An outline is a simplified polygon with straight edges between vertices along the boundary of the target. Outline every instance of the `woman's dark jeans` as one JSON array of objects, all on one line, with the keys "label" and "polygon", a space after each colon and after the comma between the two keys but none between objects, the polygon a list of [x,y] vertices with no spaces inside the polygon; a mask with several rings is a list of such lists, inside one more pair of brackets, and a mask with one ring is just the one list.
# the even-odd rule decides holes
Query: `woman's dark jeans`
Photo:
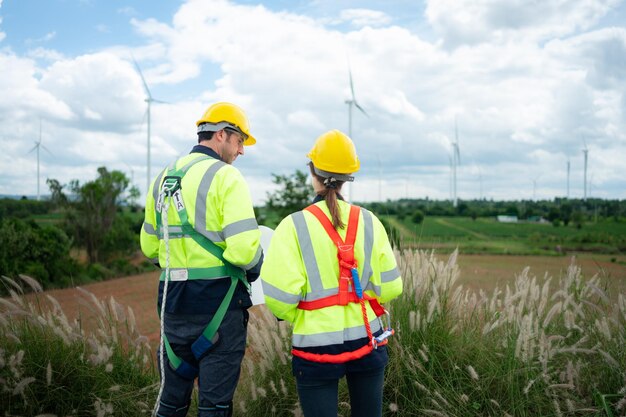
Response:
[{"label": "woman's dark jeans", "polygon": [[[346,378],[349,391],[352,417],[382,417],[382,401],[384,374],[384,367],[377,369],[368,371],[347,373]],[[338,413],[338,379],[296,379],[297,387],[301,406],[305,417],[336,417]]]}]

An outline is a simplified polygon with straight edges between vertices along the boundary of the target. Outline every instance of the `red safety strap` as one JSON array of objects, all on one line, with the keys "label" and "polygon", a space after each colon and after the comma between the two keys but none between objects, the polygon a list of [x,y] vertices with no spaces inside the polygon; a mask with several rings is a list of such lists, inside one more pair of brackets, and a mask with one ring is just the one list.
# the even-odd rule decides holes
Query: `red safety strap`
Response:
[{"label": "red safety strap", "polygon": [[345,242],[341,237],[329,219],[319,207],[315,205],[311,205],[305,209],[311,213],[318,219],[337,248],[337,254],[340,268],[339,279],[338,305],[347,305],[349,301],[350,286],[352,279],[351,268],[357,268],[357,263],[354,257],[354,243],[356,239],[360,210],[358,206],[351,206]]},{"label": "red safety strap", "polygon": [[[340,273],[339,274],[339,288],[337,294],[312,301],[299,301],[298,308],[304,310],[314,310],[335,305],[346,305],[350,302],[355,303],[360,303],[368,339],[368,344],[356,350],[339,354],[319,354],[292,349],[292,355],[311,361],[326,363],[343,363],[364,357],[374,349],[372,345],[372,335],[365,307],[365,300],[369,301],[371,307],[378,317],[385,313],[384,309],[376,299],[364,293],[360,300],[353,289],[351,292],[352,274],[350,269],[357,268],[357,261],[354,257],[354,245],[358,228],[360,210],[358,206],[351,205],[345,242],[341,237],[330,220],[318,206],[312,205],[304,209],[311,213],[318,219],[337,248]],[[385,340],[377,346],[385,345],[388,341]]]}]

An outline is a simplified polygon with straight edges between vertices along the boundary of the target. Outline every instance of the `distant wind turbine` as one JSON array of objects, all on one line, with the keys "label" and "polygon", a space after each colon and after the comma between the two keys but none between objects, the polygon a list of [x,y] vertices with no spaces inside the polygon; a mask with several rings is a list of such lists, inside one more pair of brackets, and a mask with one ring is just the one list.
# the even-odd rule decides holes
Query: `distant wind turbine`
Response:
[{"label": "distant wind turbine", "polygon": [[151,178],[151,103],[167,103],[153,98],[139,66],[135,59],[133,57],[133,61],[138,72],[140,76],[145,90],[146,96],[144,100],[147,104],[147,168],[146,191],[147,192],[150,186]]},{"label": "distant wind turbine", "polygon": [[453,207],[457,207],[458,202],[457,193],[457,168],[460,163],[460,154],[458,136],[458,131],[457,120],[455,116],[455,142],[452,143],[453,149]]},{"label": "distant wind turbine", "polygon": [[533,179],[533,201],[536,201],[536,192],[537,182],[541,175],[539,175]]},{"label": "distant wind turbine", "polygon": [[588,158],[588,150],[587,145],[585,140],[583,138],[584,145],[584,149],[582,150],[584,157],[584,192],[583,199],[586,200],[587,198],[587,178]]},{"label": "distant wind turbine", "polygon": [[26,154],[30,154],[34,150],[36,150],[37,160],[37,200],[40,201],[40,148],[42,148],[52,155],[52,154],[42,143],[42,123],[40,118],[39,140],[35,144],[35,146]]},{"label": "distant wind turbine", "polygon": [[568,157],[567,164],[567,192],[566,196],[568,200],[570,196],[570,161]]},{"label": "distant wind turbine", "polygon": [[451,201],[455,200],[454,199],[454,191],[453,193],[454,184],[453,186],[454,181],[453,174],[454,170],[454,166],[453,159],[450,155],[448,155],[450,171],[449,186],[449,196]]},{"label": "distant wind turbine", "polygon": [[482,171],[480,167],[478,167],[479,175],[479,199],[482,200],[483,198],[483,184]]},{"label": "distant wind turbine", "polygon": [[378,182],[378,201],[380,202],[384,201],[382,199],[382,170],[380,156],[377,152],[378,172],[378,177],[379,175]]},{"label": "distant wind turbine", "polygon": [[[349,78],[351,94],[351,98],[345,101],[348,106],[349,111],[348,112],[349,117],[348,120],[348,134],[351,139],[353,139],[352,134],[352,107],[354,106],[366,116],[369,117],[367,113],[359,104],[356,100],[353,82],[350,66],[348,66],[349,72]],[[352,191],[352,181],[349,184],[349,197],[348,201],[352,202],[353,198]]]}]

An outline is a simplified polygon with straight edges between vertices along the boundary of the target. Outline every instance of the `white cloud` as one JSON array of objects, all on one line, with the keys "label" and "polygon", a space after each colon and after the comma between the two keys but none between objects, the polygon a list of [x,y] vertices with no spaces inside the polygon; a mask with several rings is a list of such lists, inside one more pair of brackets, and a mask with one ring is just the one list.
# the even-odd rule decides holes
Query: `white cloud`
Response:
[{"label": "white cloud", "polygon": [[41,89],[49,92],[62,101],[72,109],[73,117],[70,122],[88,130],[119,131],[128,131],[140,119],[143,109],[140,80],[133,67],[128,63],[111,54],[105,53],[99,53],[63,60],[57,61],[44,71],[41,80]]},{"label": "white cloud", "polygon": [[349,21],[354,27],[370,26],[374,27],[385,26],[391,23],[392,20],[390,16],[383,12],[375,10],[365,9],[346,9],[341,11],[340,18],[345,21]]},{"label": "white cloud", "polygon": [[[596,26],[617,4],[612,0],[556,2],[535,2],[533,8],[522,2],[440,0],[426,3],[426,15],[440,40],[427,41],[408,28],[392,25],[389,11],[354,10],[338,13],[340,18],[361,22],[350,30],[324,20],[286,11],[275,12],[263,6],[247,6],[224,0],[188,0],[169,18],[140,20],[134,12],[135,47],[112,45],[103,50],[77,56],[42,48],[30,50],[27,58],[1,49],[0,137],[24,138],[10,146],[2,139],[2,148],[17,153],[30,149],[40,115],[44,121],[44,140],[56,154],[54,160],[45,160],[45,169],[61,179],[74,175],[94,175],[96,166],[104,164],[120,169],[130,166],[140,187],[144,187],[146,171],[146,107],[142,83],[132,64],[131,53],[137,59],[154,96],[170,103],[151,105],[152,175],[176,156],[188,152],[195,142],[195,121],[213,100],[234,101],[247,111],[257,141],[236,164],[249,179],[256,203],[261,203],[272,186],[270,173],[288,174],[305,167],[307,152],[318,135],[334,127],[348,132],[349,60],[357,99],[370,118],[353,108],[352,133],[363,165],[354,187],[355,197],[367,200],[378,199],[380,184],[383,199],[410,196],[449,197],[449,155],[457,121],[462,164],[459,170],[459,193],[462,198],[478,197],[478,173],[482,173],[483,196],[498,198],[531,197],[533,173],[542,174],[536,195],[564,188],[565,162],[571,160],[572,178],[582,176],[582,141],[587,139],[596,192],[624,198],[623,157],[626,146],[626,42],[625,27],[603,28]],[[22,155],[16,158],[28,167],[32,160]],[[17,173],[7,173],[4,161],[0,174],[12,178]],[[380,25],[365,22],[373,16]],[[583,187],[572,186],[572,196]],[[0,193],[6,192],[8,185],[0,185]]]},{"label": "white cloud", "polygon": [[301,110],[290,112],[287,116],[287,122],[295,128],[299,128],[304,127],[316,129],[323,129],[323,124],[315,114],[309,111]]},{"label": "white cloud", "polygon": [[46,43],[50,41],[56,37],[56,31],[52,31],[39,38],[32,39],[30,38],[25,40],[26,45],[42,43]]},{"label": "white cloud", "polygon": [[504,42],[520,37],[524,37],[537,42],[551,38],[569,35],[576,31],[589,29],[611,10],[619,4],[622,0],[570,0],[566,1],[550,0],[529,2],[522,0],[427,0],[426,16],[433,27],[442,38],[444,45],[452,48],[465,44]]}]

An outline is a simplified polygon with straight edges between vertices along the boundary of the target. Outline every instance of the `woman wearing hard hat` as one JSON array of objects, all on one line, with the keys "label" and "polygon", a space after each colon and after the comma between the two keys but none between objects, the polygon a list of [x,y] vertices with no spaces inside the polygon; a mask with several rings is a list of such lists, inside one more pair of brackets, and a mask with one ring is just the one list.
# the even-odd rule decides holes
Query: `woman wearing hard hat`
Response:
[{"label": "woman wearing hard hat", "polygon": [[[384,369],[388,360],[387,339],[392,333],[388,312],[380,305],[402,294],[402,282],[391,246],[384,228],[378,218],[367,210],[345,202],[340,193],[343,183],[353,180],[352,174],[359,170],[360,165],[354,144],[350,138],[338,130],[332,130],[320,136],[309,153],[311,174],[316,195],[312,205],[285,218],[276,228],[261,271],[261,276],[266,303],[274,315],[291,323],[293,327],[292,346],[292,367],[296,380],[300,401],[305,417],[337,416],[338,402],[338,380],[345,376],[349,390],[352,416],[381,416]],[[387,318],[385,327],[382,318]]]}]

